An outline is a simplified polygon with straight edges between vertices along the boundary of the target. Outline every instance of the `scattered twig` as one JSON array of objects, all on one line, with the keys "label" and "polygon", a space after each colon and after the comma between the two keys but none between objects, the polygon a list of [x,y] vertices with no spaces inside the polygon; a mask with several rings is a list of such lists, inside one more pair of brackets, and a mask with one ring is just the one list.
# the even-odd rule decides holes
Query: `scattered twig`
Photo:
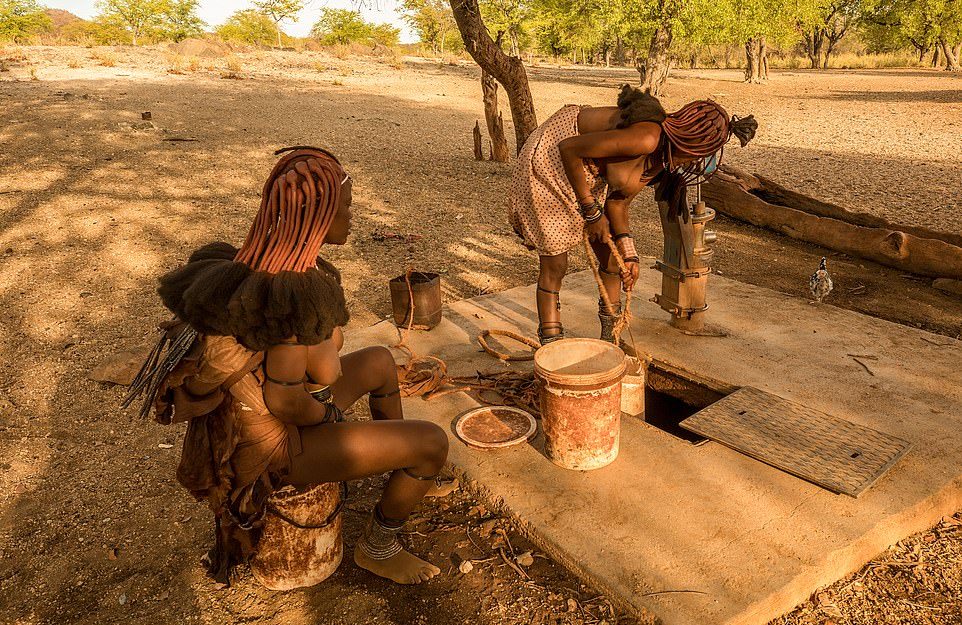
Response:
[{"label": "scattered twig", "polygon": [[919,338],[923,339],[922,340],[934,345],[942,347],[950,346],[953,344],[951,343],[944,343],[932,340],[926,337],[923,336]]},{"label": "scattered twig", "polygon": [[508,558],[504,551],[503,547],[499,547],[498,550],[500,555],[504,562],[516,572],[521,578],[526,580],[530,580],[530,577],[515,563]]},{"label": "scattered twig", "polygon": [[875,373],[868,367],[868,365],[857,357],[849,355],[854,361],[863,367],[868,374],[874,377]]},{"label": "scattered twig", "polygon": [[201,140],[197,138],[187,137],[166,137],[161,139],[162,141],[173,142],[198,142]]},{"label": "scattered twig", "polygon": [[666,594],[681,593],[685,593],[707,595],[708,593],[703,591],[684,589],[679,590],[670,590],[656,591],[645,593],[640,596],[645,597]]},{"label": "scattered twig", "polygon": [[490,553],[480,547],[474,540],[470,532],[470,528],[467,526],[465,526],[465,532],[471,544],[481,553],[485,554]]},{"label": "scattered twig", "polygon": [[927,606],[920,604],[915,603],[904,599],[900,599],[901,602],[914,607],[924,609],[936,611],[940,611],[943,609],[939,606]]}]

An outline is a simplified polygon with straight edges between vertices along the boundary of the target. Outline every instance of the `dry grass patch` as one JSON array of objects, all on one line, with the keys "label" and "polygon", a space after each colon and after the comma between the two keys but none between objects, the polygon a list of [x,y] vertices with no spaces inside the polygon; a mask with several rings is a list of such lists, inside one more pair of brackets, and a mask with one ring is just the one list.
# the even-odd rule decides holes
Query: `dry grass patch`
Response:
[{"label": "dry grass patch", "polygon": [[91,59],[97,61],[100,66],[107,67],[112,67],[116,66],[119,59],[116,54],[108,50],[94,50],[91,55]]}]

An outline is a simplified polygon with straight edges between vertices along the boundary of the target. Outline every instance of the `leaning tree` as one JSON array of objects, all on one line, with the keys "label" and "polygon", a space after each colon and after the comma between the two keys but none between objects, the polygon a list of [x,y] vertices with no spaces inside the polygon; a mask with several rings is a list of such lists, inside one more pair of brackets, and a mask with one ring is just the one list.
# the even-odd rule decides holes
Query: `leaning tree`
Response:
[{"label": "leaning tree", "polygon": [[467,51],[481,68],[483,72],[491,76],[504,87],[508,97],[516,136],[516,149],[519,153],[527,137],[536,129],[538,124],[525,68],[520,57],[505,54],[498,43],[492,39],[482,19],[477,0],[450,0],[452,10]]}]

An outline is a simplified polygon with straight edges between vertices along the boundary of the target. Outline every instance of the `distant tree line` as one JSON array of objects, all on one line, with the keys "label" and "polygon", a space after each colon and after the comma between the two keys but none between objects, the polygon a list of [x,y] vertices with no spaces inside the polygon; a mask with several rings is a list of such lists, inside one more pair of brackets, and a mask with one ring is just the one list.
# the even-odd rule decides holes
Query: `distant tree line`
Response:
[{"label": "distant tree line", "polygon": [[[98,14],[91,20],[80,20],[66,24],[58,34],[64,40],[86,41],[104,45],[127,44],[136,45],[161,41],[180,41],[187,38],[204,36],[207,25],[198,16],[199,0],[98,0]],[[283,23],[295,20],[305,4],[304,0],[253,0],[254,8],[236,11],[215,32],[222,39],[251,45],[280,46],[293,42],[282,30]],[[375,24],[365,21],[358,11],[323,8],[311,31],[311,37],[326,45],[355,43],[397,45],[400,30],[387,24]],[[26,43],[38,35],[51,31],[52,23],[43,6],[36,0],[0,0],[0,41]]]},{"label": "distant tree line", "polygon": [[[584,63],[629,64],[638,68],[642,85],[657,92],[667,75],[672,61],[695,55],[699,48],[743,49],[746,81],[757,82],[766,79],[769,53],[772,49],[798,51],[806,56],[812,68],[825,68],[845,36],[857,37],[868,52],[891,52],[914,48],[922,59],[929,52],[937,63],[957,72],[962,47],[962,0],[477,0],[478,10],[489,33],[509,57],[537,54]],[[400,0],[407,22],[435,52],[444,46],[454,23],[452,8],[464,8],[465,0]]]}]

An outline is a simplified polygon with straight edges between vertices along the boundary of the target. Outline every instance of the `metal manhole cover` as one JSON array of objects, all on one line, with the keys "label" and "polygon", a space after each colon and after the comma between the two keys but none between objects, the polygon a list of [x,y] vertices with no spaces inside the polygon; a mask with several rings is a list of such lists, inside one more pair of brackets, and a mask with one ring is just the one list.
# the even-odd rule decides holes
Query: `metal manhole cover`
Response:
[{"label": "metal manhole cover", "polygon": [[909,442],[830,415],[752,387],[744,387],[680,422],[684,428],[734,449],[751,457],[832,491],[856,497],[888,470],[912,446]]},{"label": "metal manhole cover", "polygon": [[468,445],[480,449],[491,449],[507,447],[527,441],[535,435],[537,428],[534,418],[528,413],[522,410],[505,406],[492,406],[474,409],[460,416],[455,425],[456,434]]}]

